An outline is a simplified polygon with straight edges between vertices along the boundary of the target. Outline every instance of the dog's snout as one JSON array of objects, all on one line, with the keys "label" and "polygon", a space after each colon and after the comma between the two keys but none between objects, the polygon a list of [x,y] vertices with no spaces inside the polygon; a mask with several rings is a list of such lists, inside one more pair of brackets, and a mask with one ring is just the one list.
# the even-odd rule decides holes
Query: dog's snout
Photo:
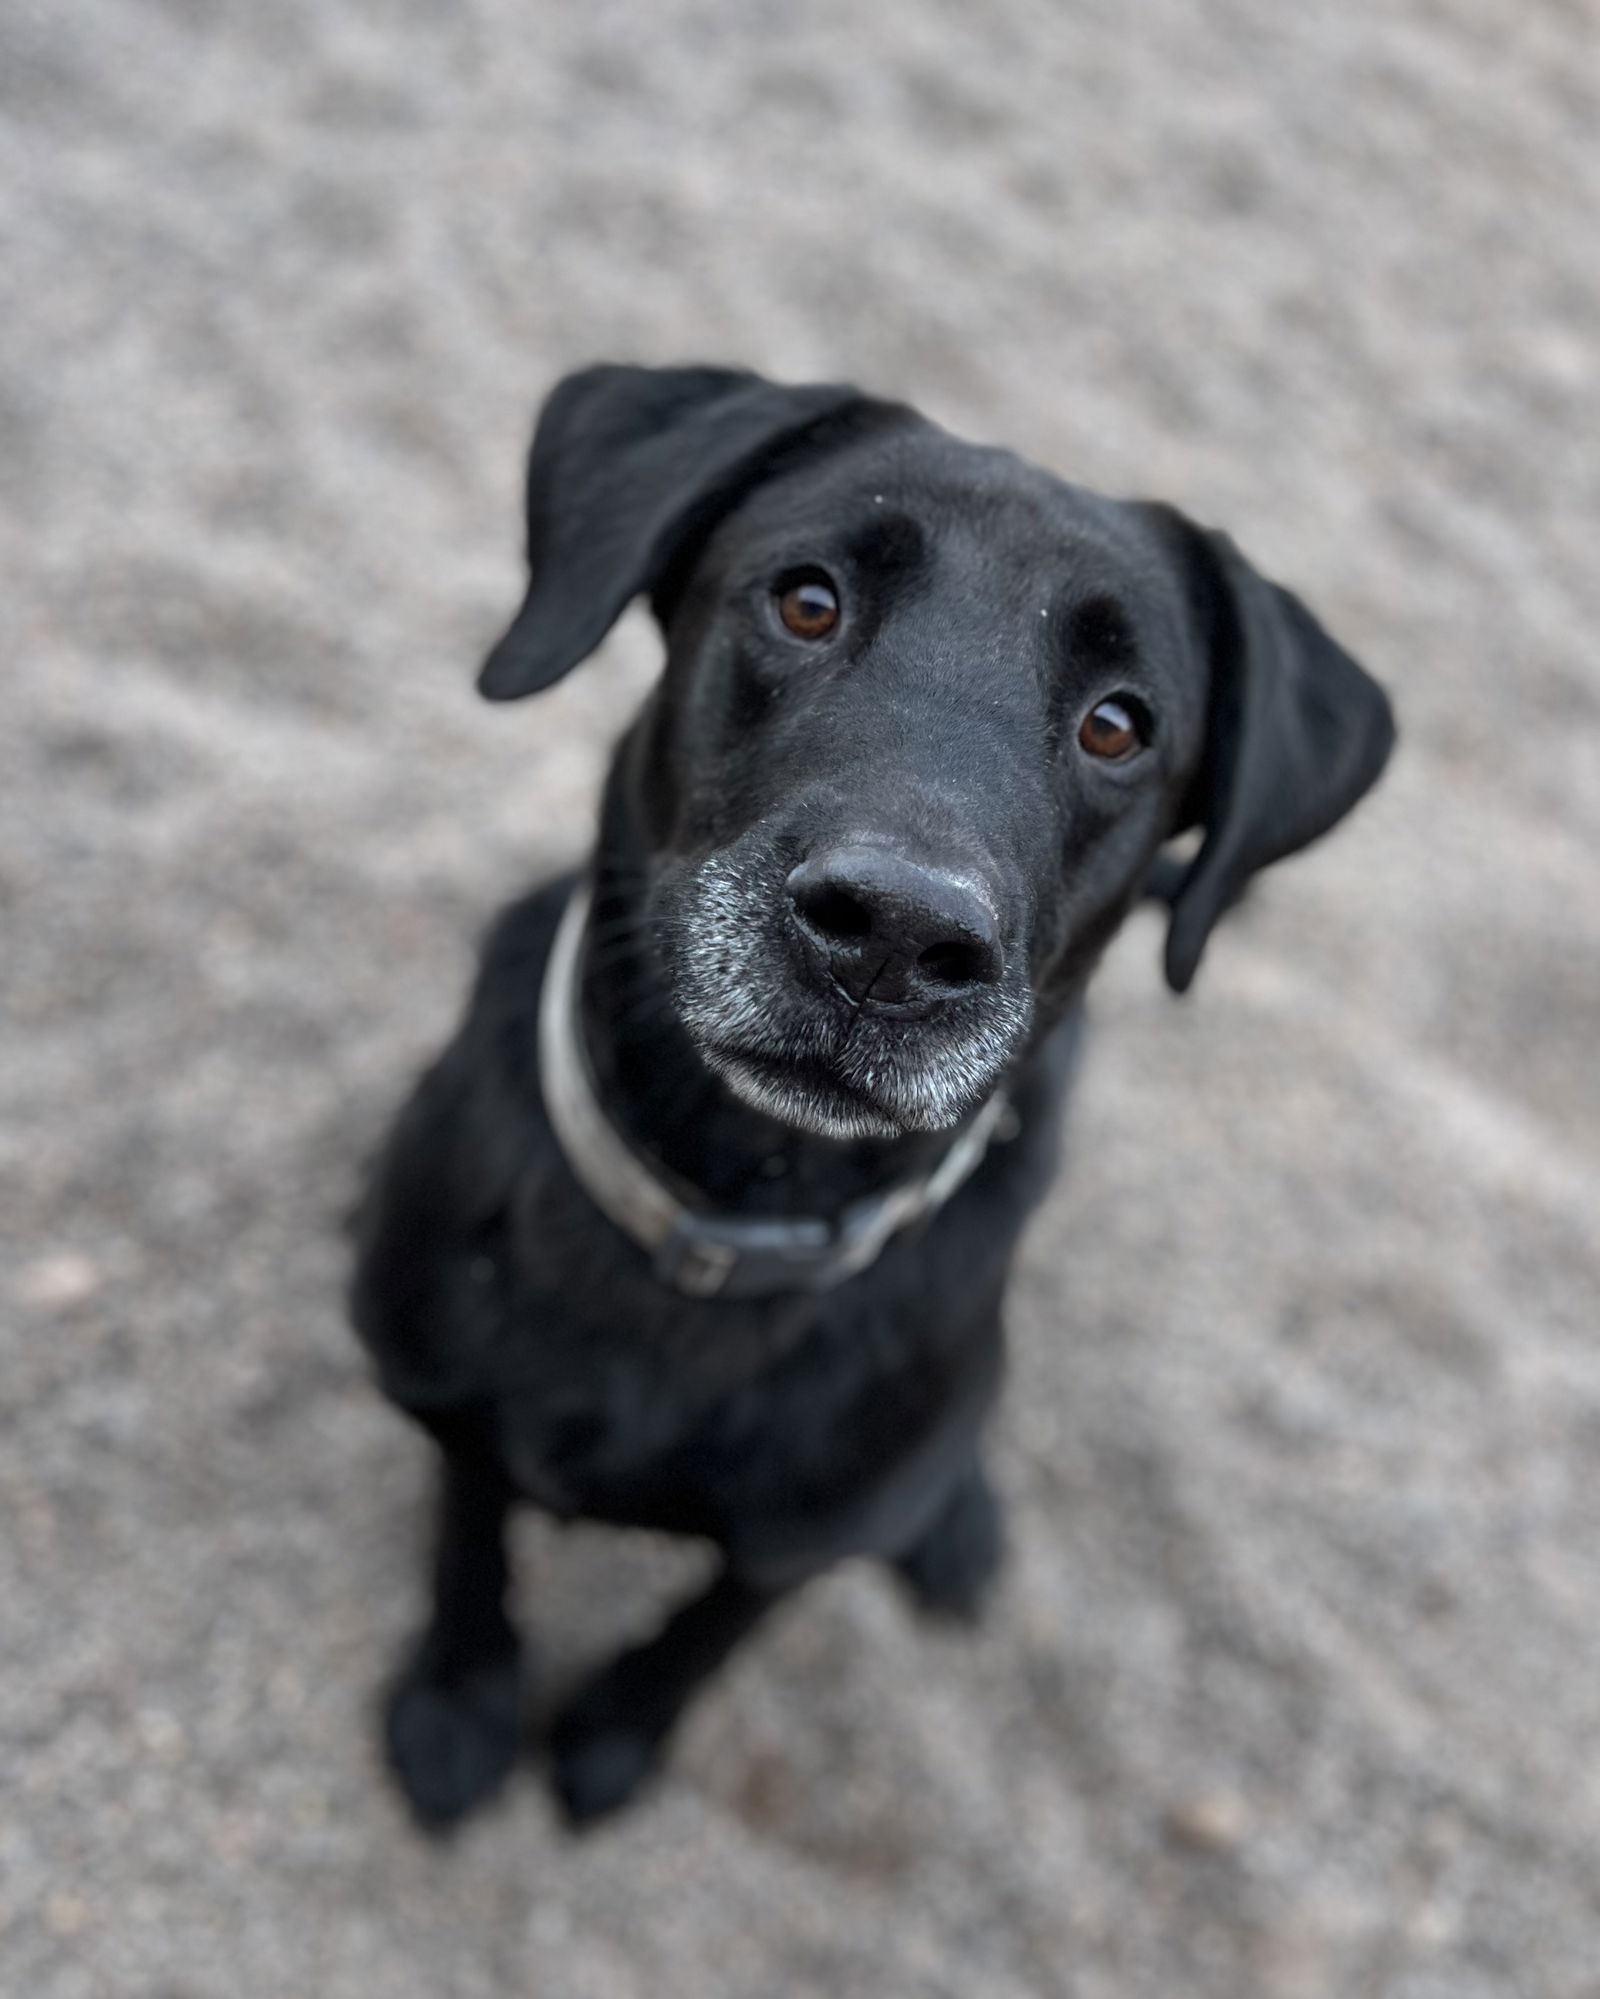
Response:
[{"label": "dog's snout", "polygon": [[787,877],[794,925],[834,980],[854,1001],[873,1006],[934,1005],[979,985],[999,983],[1004,961],[995,911],[975,882],[882,847],[840,846],[810,855]]}]

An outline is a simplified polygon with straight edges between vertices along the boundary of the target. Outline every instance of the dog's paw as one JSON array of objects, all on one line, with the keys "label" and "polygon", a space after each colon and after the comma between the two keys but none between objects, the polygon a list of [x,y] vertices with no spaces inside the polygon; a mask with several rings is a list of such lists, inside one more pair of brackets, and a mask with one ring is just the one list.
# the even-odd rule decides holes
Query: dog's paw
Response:
[{"label": "dog's paw", "polygon": [[977,1623],[1003,1560],[1004,1540],[1000,1507],[985,1476],[979,1471],[963,1481],[921,1540],[893,1564],[921,1610],[932,1615],[965,1624]]},{"label": "dog's paw", "polygon": [[620,1809],[632,1799],[653,1770],[657,1759],[657,1743],[643,1734],[619,1729],[590,1735],[577,1735],[551,1748],[550,1780],[564,1817],[573,1829],[582,1829]]},{"label": "dog's paw", "polygon": [[417,1822],[429,1832],[443,1833],[497,1792],[517,1762],[522,1741],[522,1677],[516,1653],[462,1672],[442,1673],[424,1647],[391,1689],[385,1710],[385,1739],[389,1764]]},{"label": "dog's paw", "polygon": [[563,1814],[571,1828],[582,1829],[626,1805],[651,1775],[659,1759],[663,1736],[641,1717],[628,1713],[628,1704],[608,1677],[603,1674],[580,1692],[553,1724],[548,1740],[549,1780]]}]

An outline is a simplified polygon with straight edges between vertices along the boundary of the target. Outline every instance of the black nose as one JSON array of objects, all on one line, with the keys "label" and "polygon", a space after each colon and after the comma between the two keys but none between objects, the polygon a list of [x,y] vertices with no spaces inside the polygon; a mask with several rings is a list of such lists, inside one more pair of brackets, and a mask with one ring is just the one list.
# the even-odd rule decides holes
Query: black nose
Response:
[{"label": "black nose", "polygon": [[1003,957],[995,913],[975,883],[881,847],[842,846],[810,855],[787,877],[795,925],[813,952],[851,999],[873,1006],[934,1005],[1002,977]]}]

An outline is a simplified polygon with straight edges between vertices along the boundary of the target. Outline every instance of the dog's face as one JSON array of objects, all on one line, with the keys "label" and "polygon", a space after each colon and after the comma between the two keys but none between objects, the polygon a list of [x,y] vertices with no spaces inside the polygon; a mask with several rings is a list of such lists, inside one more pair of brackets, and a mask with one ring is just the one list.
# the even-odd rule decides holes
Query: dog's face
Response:
[{"label": "dog's face", "polygon": [[[838,1138],[885,1137],[952,1127],[985,1099],[1024,1044],[1056,1020],[1141,889],[1160,843],[1198,819],[1208,839],[1177,903],[1168,976],[1186,986],[1210,924],[1252,869],[1312,839],[1373,781],[1392,734],[1383,696],[1294,601],[1169,510],[1102,500],[1005,454],[963,444],[905,410],[837,390],[789,390],[714,371],[595,370],[562,386],[542,421],[530,473],[530,599],[484,671],[486,692],[530,692],[589,650],[630,595],[651,588],[668,634],[668,669],[635,742],[635,773],[648,851],[644,913],[683,1024],[705,1061],[743,1101],[805,1131]],[[590,546],[569,546],[574,520],[575,508]]]},{"label": "dog's face", "polygon": [[1050,1020],[1125,911],[1177,815],[1203,750],[1207,685],[1189,663],[1180,582],[1134,514],[1060,485],[1002,453],[977,450],[920,424],[856,442],[755,488],[710,537],[669,618],[669,663],[652,725],[653,923],[682,1019],[705,1060],[743,1100],[801,1128],[841,1138],[948,1128],[984,1099],[1037,1024]]}]

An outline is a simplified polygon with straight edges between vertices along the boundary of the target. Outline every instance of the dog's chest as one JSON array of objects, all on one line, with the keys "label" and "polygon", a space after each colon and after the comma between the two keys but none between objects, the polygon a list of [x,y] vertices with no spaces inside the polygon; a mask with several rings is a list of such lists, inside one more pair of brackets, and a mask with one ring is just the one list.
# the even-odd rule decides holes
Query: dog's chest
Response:
[{"label": "dog's chest", "polygon": [[713,1532],[728,1518],[820,1508],[862,1488],[952,1420],[978,1377],[992,1375],[1000,1298],[1017,1217],[1010,1201],[995,1214],[981,1178],[918,1232],[896,1237],[869,1271],[830,1291],[734,1301],[686,1299],[651,1278],[646,1258],[621,1242],[562,1175],[527,1178],[509,1220],[500,1325],[488,1377],[503,1454],[521,1490],[553,1511]]},{"label": "dog's chest", "polygon": [[497,1397],[496,1430],[506,1466],[525,1497],[559,1515],[703,1534],[761,1555],[867,1551],[895,1535],[937,1466],[969,1439],[990,1401],[1000,1366],[997,1316],[948,1329],[887,1307],[869,1292],[853,1297],[783,1301],[788,1324],[775,1324],[769,1303],[759,1357],[687,1335],[623,1338],[570,1320],[548,1331]]}]

